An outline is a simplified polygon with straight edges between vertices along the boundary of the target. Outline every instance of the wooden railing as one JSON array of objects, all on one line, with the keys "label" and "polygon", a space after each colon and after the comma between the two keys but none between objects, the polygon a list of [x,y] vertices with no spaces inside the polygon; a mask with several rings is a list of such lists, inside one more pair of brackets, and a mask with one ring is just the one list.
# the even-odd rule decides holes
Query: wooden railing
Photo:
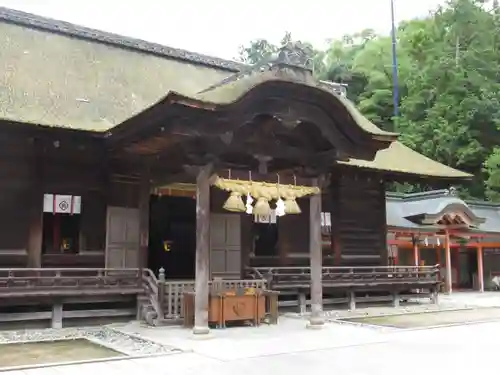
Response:
[{"label": "wooden railing", "polygon": [[[66,297],[93,296],[117,294],[124,295],[133,295],[138,297],[139,310],[143,318],[150,323],[160,323],[165,320],[173,320],[182,318],[183,294],[195,290],[195,280],[165,281],[165,271],[161,271],[158,278],[148,269],[67,268],[38,268],[34,269],[22,268],[15,269],[0,269],[0,298],[21,297]],[[210,281],[210,287],[230,289],[241,288],[249,288],[266,289],[266,280],[251,279],[249,280],[222,280]]]},{"label": "wooden railing", "polygon": [[[392,266],[370,267],[322,267],[322,279],[324,287],[333,288],[370,287],[391,287],[404,286],[417,287],[420,285],[436,285],[440,283],[439,265],[433,266]],[[309,288],[311,281],[311,267],[251,267],[247,269],[247,276],[253,278],[267,281],[270,289],[278,289]]]},{"label": "wooden railing", "polygon": [[[160,284],[154,273],[149,269],[143,269],[141,277],[143,291],[141,293],[144,299],[139,298],[137,307],[140,312],[140,316],[138,318],[144,319],[147,323],[152,325],[161,324],[164,318],[164,314],[162,305],[163,295],[160,289]],[[152,311],[147,310],[147,305],[151,306]]]},{"label": "wooden railing", "polygon": [[72,268],[20,268],[14,269],[10,269],[0,269],[0,297],[58,296],[94,295],[111,293],[130,294],[138,293],[142,288],[140,280],[140,269]]}]

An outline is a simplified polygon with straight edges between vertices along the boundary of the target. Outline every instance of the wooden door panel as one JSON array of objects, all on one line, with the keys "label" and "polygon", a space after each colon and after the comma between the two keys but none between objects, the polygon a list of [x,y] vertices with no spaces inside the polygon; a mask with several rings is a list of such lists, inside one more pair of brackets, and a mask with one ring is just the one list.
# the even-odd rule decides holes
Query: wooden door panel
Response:
[{"label": "wooden door panel", "polygon": [[124,262],[123,251],[118,247],[108,247],[106,250],[106,268],[124,268]]},{"label": "wooden door panel", "polygon": [[214,273],[221,274],[219,273],[224,273],[226,269],[226,253],[224,249],[212,249],[211,254],[210,260],[210,264],[211,272]]},{"label": "wooden door panel", "polygon": [[139,247],[139,210],[134,208],[114,207],[108,207],[107,220],[106,249],[106,268],[134,268],[138,266]]},{"label": "wooden door panel", "polygon": [[225,245],[228,247],[235,247],[239,250],[241,246],[241,224],[240,215],[229,215],[226,218]]},{"label": "wooden door panel", "polygon": [[232,214],[212,214],[210,220],[210,268],[212,276],[231,278],[239,278],[241,271],[241,221],[240,215]]},{"label": "wooden door panel", "polygon": [[226,252],[226,271],[232,273],[239,273],[241,269],[241,251],[239,250],[231,250]]}]

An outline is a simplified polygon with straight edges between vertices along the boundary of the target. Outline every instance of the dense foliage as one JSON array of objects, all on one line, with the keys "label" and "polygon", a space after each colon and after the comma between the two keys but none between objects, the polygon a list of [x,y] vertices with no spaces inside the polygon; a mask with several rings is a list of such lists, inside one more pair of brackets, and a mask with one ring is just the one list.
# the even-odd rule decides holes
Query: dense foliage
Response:
[{"label": "dense foliage", "polygon": [[[427,18],[403,22],[398,26],[397,39],[400,103],[400,117],[393,119],[393,90],[391,40],[389,36],[377,35],[371,30],[364,30],[354,35],[347,35],[339,40],[333,40],[326,51],[314,51],[314,73],[320,78],[348,84],[348,95],[365,115],[382,128],[401,132],[401,141],[419,152],[443,163],[474,174],[474,180],[462,190],[463,196],[483,199],[500,200],[500,10],[497,0],[451,0],[446,5],[435,10]],[[240,50],[240,60],[253,63],[270,56],[279,48],[262,39],[251,42]],[[422,188],[406,184],[398,187],[403,190],[414,190]],[[292,37],[288,32],[282,42],[290,41]]]}]

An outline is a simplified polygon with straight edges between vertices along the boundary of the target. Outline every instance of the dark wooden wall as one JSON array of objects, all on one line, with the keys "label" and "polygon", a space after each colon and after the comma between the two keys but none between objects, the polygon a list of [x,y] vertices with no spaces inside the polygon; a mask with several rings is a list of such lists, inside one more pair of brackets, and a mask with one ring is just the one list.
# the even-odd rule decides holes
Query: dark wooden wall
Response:
[{"label": "dark wooden wall", "polygon": [[[127,166],[108,160],[102,140],[88,133],[75,132],[58,129],[28,129],[10,124],[0,127],[0,267],[25,267],[28,263],[28,251],[34,208],[36,217],[41,214],[44,193],[81,195],[82,199],[80,250],[78,254],[42,254],[41,265],[51,267],[92,267],[103,266],[106,232],[106,206],[139,207],[139,177],[128,172]],[[323,252],[325,265],[373,265],[386,264],[386,237],[385,194],[384,184],[377,175],[361,172],[354,174],[346,170],[333,175],[331,187],[324,191],[322,202],[324,212],[330,212],[332,219],[332,247]],[[298,200],[302,215],[289,215],[279,219],[279,253],[270,258],[249,260],[248,255],[252,251],[251,218],[247,214],[242,222],[242,240],[243,258],[247,264],[262,265],[309,265],[309,198]],[[211,212],[225,212],[221,208],[228,194],[217,189],[211,189]],[[38,191],[33,191],[33,186],[38,186]]]},{"label": "dark wooden wall", "polygon": [[[39,264],[45,267],[84,267],[103,266],[104,257],[106,214],[106,204],[109,194],[109,174],[102,141],[89,133],[76,132],[62,129],[43,128],[21,124],[0,123],[0,267],[25,267],[36,259]],[[30,238],[34,225],[38,222],[38,234],[42,224],[43,197],[44,193],[77,195],[82,197],[82,212],[80,218],[80,231],[79,252],[75,254],[66,253],[50,254],[33,254]]]},{"label": "dark wooden wall", "polygon": [[[322,211],[331,213],[331,248],[323,247],[323,265],[330,266],[338,265],[342,266],[387,265],[385,194],[385,185],[378,175],[360,172],[359,174],[335,172],[330,188],[324,190],[322,198]],[[303,214],[285,216],[278,219],[279,233],[279,254],[273,257],[250,259],[251,266],[307,266],[309,262],[309,199],[305,198],[298,201]]]},{"label": "dark wooden wall", "polygon": [[331,186],[332,202],[331,210],[332,216],[332,240],[338,264],[346,266],[377,265],[387,265],[386,228],[385,197],[385,184],[378,176],[367,173],[352,174],[344,173],[333,177]]},{"label": "dark wooden wall", "polygon": [[27,244],[31,203],[30,198],[30,191],[32,179],[35,173],[34,161],[36,157],[34,150],[30,141],[19,136],[14,136],[0,129],[0,267],[24,267],[27,262]]}]

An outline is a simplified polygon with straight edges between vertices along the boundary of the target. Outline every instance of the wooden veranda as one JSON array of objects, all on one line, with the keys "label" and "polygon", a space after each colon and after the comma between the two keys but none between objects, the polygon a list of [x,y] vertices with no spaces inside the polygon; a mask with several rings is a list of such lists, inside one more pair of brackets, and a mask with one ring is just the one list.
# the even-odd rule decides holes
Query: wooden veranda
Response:
[{"label": "wooden veranda", "polygon": [[[173,281],[165,279],[162,271],[158,277],[148,269],[23,269],[0,270],[0,305],[15,304],[15,300],[28,298],[32,304],[49,303],[52,309],[35,313],[0,313],[0,322],[24,322],[44,320],[50,320],[52,328],[62,328],[63,320],[89,318],[134,317],[151,325],[176,324],[184,318],[183,299],[186,292],[196,291],[196,280]],[[348,304],[350,309],[356,309],[356,302],[381,302],[390,301],[397,307],[401,299],[429,297],[436,304],[439,284],[439,267],[322,267],[321,272],[322,280],[320,287],[328,292],[335,291],[338,297],[321,300],[320,305]],[[304,313],[314,302],[311,287],[313,283],[312,267],[267,267],[265,268],[248,268],[247,279],[237,280],[210,280],[206,283],[209,290],[215,282],[228,289],[251,288],[262,290],[271,289],[298,296],[298,299],[282,301],[278,304],[283,307],[298,306],[299,312]],[[102,297],[110,299],[118,297],[132,297],[136,303],[133,312],[130,308],[96,309],[91,306]],[[80,305],[87,304],[88,308],[75,310],[70,307],[77,301]],[[383,292],[382,294],[367,296],[366,292]],[[411,293],[416,288],[422,292],[418,294]],[[266,313],[272,314],[268,305]]]}]

